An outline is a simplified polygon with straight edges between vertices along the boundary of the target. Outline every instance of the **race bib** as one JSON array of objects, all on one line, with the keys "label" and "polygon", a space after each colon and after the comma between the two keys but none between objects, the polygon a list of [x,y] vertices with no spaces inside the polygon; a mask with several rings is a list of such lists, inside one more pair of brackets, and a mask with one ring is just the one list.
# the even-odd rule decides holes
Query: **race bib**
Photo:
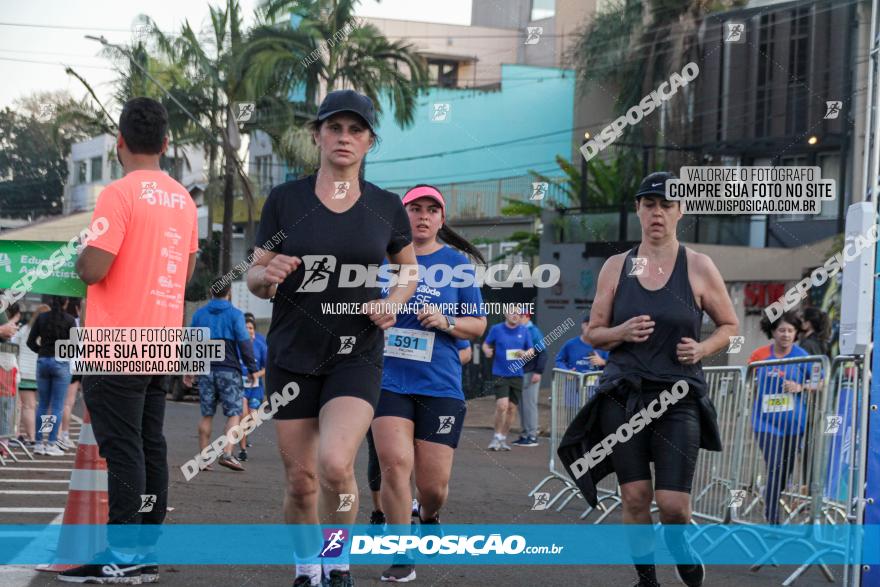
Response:
[{"label": "race bib", "polygon": [[774,413],[792,411],[794,407],[793,397],[789,394],[784,393],[782,394],[770,394],[762,396],[762,413]]},{"label": "race bib", "polygon": [[431,361],[435,336],[434,332],[393,327],[385,330],[385,340],[384,355],[387,356],[425,362]]},{"label": "race bib", "polygon": [[514,361],[518,359],[518,353],[523,349],[510,349],[506,350],[506,360],[509,361]]}]

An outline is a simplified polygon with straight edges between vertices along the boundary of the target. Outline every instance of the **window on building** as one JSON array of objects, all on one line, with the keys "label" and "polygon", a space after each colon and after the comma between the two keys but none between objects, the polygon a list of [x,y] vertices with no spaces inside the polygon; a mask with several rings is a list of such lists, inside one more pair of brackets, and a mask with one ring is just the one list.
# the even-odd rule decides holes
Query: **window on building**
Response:
[{"label": "window on building", "polygon": [[84,161],[74,161],[74,181],[75,185],[84,184],[87,182],[87,161],[83,160]]},{"label": "window on building", "polygon": [[[780,159],[780,165],[785,166],[807,166],[807,159],[806,155],[800,155],[798,156],[784,157]],[[779,214],[775,216],[774,220],[779,221],[800,221],[815,218],[815,215],[799,214]]]},{"label": "window on building", "polygon": [[765,137],[771,132],[773,76],[777,68],[773,58],[775,48],[773,39],[775,22],[775,13],[761,15],[759,28],[755,108],[755,137]]},{"label": "window on building", "polygon": [[532,0],[531,9],[530,20],[534,21],[553,17],[555,14],[555,0]]},{"label": "window on building", "polygon": [[431,84],[440,87],[457,87],[458,83],[458,63],[454,61],[432,59],[427,61],[429,75]]},{"label": "window on building", "polygon": [[839,204],[839,200],[846,196],[840,190],[840,157],[839,153],[830,153],[818,155],[818,164],[821,169],[821,175],[822,179],[835,179],[836,200],[824,200],[821,205],[821,213],[813,217],[820,219],[834,219],[838,217]]},{"label": "window on building", "polygon": [[810,7],[802,7],[792,10],[791,34],[789,41],[789,61],[787,70],[786,123],[786,134],[791,135],[798,134],[806,130],[807,120],[808,99],[811,93],[807,89],[809,71],[810,29]]},{"label": "window on building", "polygon": [[523,254],[521,253],[512,254],[513,250],[517,247],[518,243],[514,242],[503,242],[499,244],[499,254],[503,257],[501,262],[511,264],[516,264],[524,262]]},{"label": "window on building", "polygon": [[121,179],[122,175],[122,168],[115,156],[110,160],[110,175],[111,180]]},{"label": "window on building", "polygon": [[263,192],[266,193],[273,187],[273,159],[272,155],[265,155],[255,157],[256,173],[258,182]]},{"label": "window on building", "polygon": [[103,161],[101,157],[95,157],[90,159],[90,165],[91,169],[90,182],[99,182],[103,180]]}]

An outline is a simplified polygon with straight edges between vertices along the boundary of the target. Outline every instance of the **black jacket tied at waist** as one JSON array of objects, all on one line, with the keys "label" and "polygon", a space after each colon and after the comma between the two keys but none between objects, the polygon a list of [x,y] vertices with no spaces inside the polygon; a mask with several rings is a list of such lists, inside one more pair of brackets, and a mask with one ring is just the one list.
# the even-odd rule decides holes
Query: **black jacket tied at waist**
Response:
[{"label": "black jacket tied at waist", "polygon": [[[643,396],[641,392],[642,379],[639,375],[631,374],[601,384],[596,393],[577,414],[566,431],[557,450],[557,454],[566,471],[575,483],[588,503],[594,508],[598,504],[596,487],[603,478],[614,472],[612,460],[607,457],[580,477],[576,478],[572,470],[572,463],[586,454],[604,438],[598,416],[603,402],[614,401],[626,406],[626,416],[627,420],[644,407]],[[722,447],[715,408],[707,394],[707,388],[704,382],[690,378],[686,378],[689,388],[689,396],[694,398],[698,406],[700,414],[700,448],[712,451],[721,451]]]}]

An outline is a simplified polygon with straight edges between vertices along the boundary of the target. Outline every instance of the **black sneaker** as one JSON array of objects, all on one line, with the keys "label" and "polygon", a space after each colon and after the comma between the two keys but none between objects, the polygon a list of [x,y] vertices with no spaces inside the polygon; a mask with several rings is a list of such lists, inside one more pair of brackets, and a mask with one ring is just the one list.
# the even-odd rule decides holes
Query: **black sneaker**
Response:
[{"label": "black sneaker", "polygon": [[422,518],[420,508],[417,514],[420,524],[425,525],[440,525],[440,518],[439,513],[434,517],[427,519]]},{"label": "black sneaker", "polygon": [[141,583],[159,583],[159,570],[158,565],[152,564],[146,565],[141,565]]},{"label": "black sneaker", "polygon": [[394,564],[382,572],[380,579],[384,582],[409,582],[416,579],[416,574],[414,565],[410,564]]},{"label": "black sneaker", "polygon": [[310,576],[306,575],[301,575],[296,577],[293,583],[293,587],[311,587],[312,584]]},{"label": "black sneaker", "polygon": [[96,564],[83,565],[57,574],[57,579],[63,582],[98,584],[128,584],[139,585],[142,581],[141,576],[142,572],[139,564],[124,564],[120,565],[112,563],[102,565]]},{"label": "black sneaker", "polygon": [[247,461],[248,457],[247,452],[246,450],[242,450],[238,453],[237,457],[239,461],[243,462]]},{"label": "black sneaker", "polygon": [[[418,530],[413,532],[421,537],[434,536],[441,540],[445,535],[440,524],[440,517],[439,513],[434,517],[427,519],[421,518],[421,509],[420,507],[418,516],[419,524]],[[432,557],[437,556],[437,553],[426,555]]]},{"label": "black sneaker", "polygon": [[702,587],[706,574],[705,565],[699,560],[696,564],[680,564],[676,565],[675,570],[676,576],[680,582],[688,587]]},{"label": "black sneaker", "polygon": [[329,575],[329,579],[325,578],[325,583],[326,587],[354,587],[354,581],[349,571],[332,570]]},{"label": "black sneaker", "polygon": [[373,536],[377,536],[381,534],[385,531],[386,518],[383,512],[379,510],[374,510],[371,514],[369,520],[369,526],[367,529],[367,533]]}]

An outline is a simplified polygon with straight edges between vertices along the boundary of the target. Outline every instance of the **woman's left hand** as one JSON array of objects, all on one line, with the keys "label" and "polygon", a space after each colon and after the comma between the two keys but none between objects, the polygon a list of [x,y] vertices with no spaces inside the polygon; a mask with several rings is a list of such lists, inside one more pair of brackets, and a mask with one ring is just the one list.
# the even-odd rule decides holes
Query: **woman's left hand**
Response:
[{"label": "woman's left hand", "polygon": [[677,359],[682,364],[697,364],[705,356],[705,352],[702,343],[687,337],[683,337],[677,347]]}]

